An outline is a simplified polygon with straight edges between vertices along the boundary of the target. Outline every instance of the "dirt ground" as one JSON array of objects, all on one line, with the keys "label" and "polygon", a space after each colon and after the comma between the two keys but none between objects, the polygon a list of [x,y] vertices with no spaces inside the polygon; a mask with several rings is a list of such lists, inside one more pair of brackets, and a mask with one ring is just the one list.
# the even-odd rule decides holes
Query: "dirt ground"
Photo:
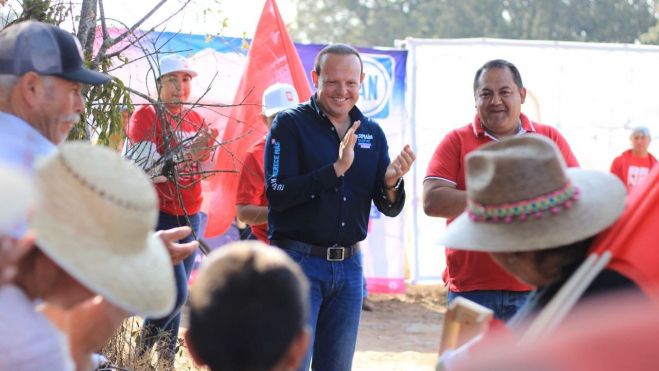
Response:
[{"label": "dirt ground", "polygon": [[390,295],[374,294],[369,297],[375,308],[372,312],[363,311],[361,320],[356,352],[352,369],[361,371],[382,370],[400,371],[417,370],[432,370],[436,359],[443,318],[446,308],[446,290],[434,284],[433,286],[408,286],[406,295]]},{"label": "dirt ground", "polygon": [[[353,371],[400,371],[433,370],[438,348],[443,318],[446,308],[446,290],[438,285],[424,285],[422,286],[408,286],[405,295],[373,294],[369,297],[374,306],[374,310],[362,312],[356,352],[353,363]],[[176,370],[198,370],[192,365],[184,349],[182,356],[177,359]]]}]

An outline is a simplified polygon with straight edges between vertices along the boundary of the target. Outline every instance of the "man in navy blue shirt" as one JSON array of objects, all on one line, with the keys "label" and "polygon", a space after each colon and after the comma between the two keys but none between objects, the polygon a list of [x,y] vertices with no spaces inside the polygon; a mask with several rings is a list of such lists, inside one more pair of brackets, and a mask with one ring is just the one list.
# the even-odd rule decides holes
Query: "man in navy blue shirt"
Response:
[{"label": "man in navy blue shirt", "polygon": [[269,238],[272,244],[284,249],[303,269],[310,282],[312,344],[301,369],[308,370],[313,359],[313,370],[350,370],[356,342],[362,301],[362,267],[357,243],[366,237],[371,200],[386,216],[397,216],[403,208],[405,197],[402,176],[409,170],[416,157],[408,144],[392,162],[389,157],[387,141],[381,128],[366,117],[355,107],[364,75],[361,57],[354,48],[343,44],[334,44],[320,51],[311,75],[317,91],[309,101],[278,114],[266,140],[265,159],[266,192],[269,204]]}]

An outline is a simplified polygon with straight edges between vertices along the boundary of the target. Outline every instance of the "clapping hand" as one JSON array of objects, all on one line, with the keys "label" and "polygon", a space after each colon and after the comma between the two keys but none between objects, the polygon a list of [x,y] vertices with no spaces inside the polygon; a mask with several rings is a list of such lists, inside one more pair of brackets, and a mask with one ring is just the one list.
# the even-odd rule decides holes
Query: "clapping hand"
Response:
[{"label": "clapping hand", "polygon": [[416,158],[416,156],[409,145],[405,145],[405,146],[398,156],[393,160],[387,168],[385,174],[385,186],[389,189],[393,188],[396,184],[399,178],[405,175],[410,169],[412,165]]}]

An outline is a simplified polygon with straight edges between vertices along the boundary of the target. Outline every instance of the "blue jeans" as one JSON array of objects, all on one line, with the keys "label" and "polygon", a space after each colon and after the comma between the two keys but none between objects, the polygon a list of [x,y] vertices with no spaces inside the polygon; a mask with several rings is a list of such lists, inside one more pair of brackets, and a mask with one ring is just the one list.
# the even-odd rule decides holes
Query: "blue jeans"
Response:
[{"label": "blue jeans", "polygon": [[448,300],[449,304],[455,298],[460,296],[482,305],[493,310],[496,318],[505,322],[514,316],[521,307],[525,304],[530,291],[518,291],[496,290],[478,290],[480,291],[456,292],[448,291]]},{"label": "blue jeans", "polygon": [[331,262],[321,258],[290,250],[284,250],[295,261],[300,265],[309,280],[310,286],[310,310],[309,325],[312,332],[310,345],[304,363],[300,366],[300,371],[307,371],[312,363],[313,370],[350,370],[356,345],[358,329],[361,312],[363,277],[361,258],[361,252],[341,262]]},{"label": "blue jeans", "polygon": [[[151,347],[158,339],[158,334],[165,330],[168,334],[166,340],[168,349],[174,352],[177,340],[181,314],[181,309],[187,300],[188,290],[188,279],[191,273],[196,254],[196,251],[183,261],[175,266],[174,269],[177,292],[176,304],[172,312],[163,318],[155,319],[147,318],[144,322],[141,336],[144,341],[145,349]],[[185,216],[176,216],[160,212],[156,230],[165,230],[181,226],[190,225],[195,234],[191,235],[184,239],[179,241],[183,243],[192,241],[199,232],[200,215],[196,214],[189,216],[190,224],[186,220]]]}]

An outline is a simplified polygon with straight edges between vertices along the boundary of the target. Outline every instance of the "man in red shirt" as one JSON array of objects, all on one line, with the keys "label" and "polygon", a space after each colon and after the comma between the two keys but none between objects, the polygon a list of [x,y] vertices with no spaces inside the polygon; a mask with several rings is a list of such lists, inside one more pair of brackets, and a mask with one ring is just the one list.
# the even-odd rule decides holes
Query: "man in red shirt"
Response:
[{"label": "man in red shirt", "polygon": [[[555,128],[531,121],[520,111],[526,95],[518,69],[510,62],[502,60],[493,60],[484,64],[476,73],[473,84],[476,110],[476,115],[473,122],[449,132],[439,144],[430,162],[424,182],[423,197],[424,210],[427,215],[446,218],[448,224],[466,209],[465,155],[486,143],[506,137],[534,133],[545,135],[557,144],[568,166],[577,167],[578,163],[567,142]],[[442,275],[449,289],[448,297],[449,302],[459,295],[492,309],[496,317],[504,321],[512,317],[525,302],[527,294],[532,288],[509,275],[485,253],[457,250],[446,247],[446,269]]]},{"label": "man in red shirt", "polygon": [[[193,235],[184,240],[196,238],[199,232],[200,217],[198,213],[202,204],[201,175],[201,163],[208,160],[213,149],[217,131],[209,128],[202,117],[188,105],[191,92],[191,81],[197,74],[187,59],[179,55],[171,54],[161,59],[156,69],[158,98],[162,105],[144,105],[132,115],[127,132],[128,138],[124,156],[130,158],[152,175],[159,198],[160,212],[156,230],[164,230],[176,227],[189,225],[194,231]],[[141,337],[145,350],[152,346],[160,332],[166,331],[169,335],[164,339],[171,354],[166,355],[173,359],[180,321],[180,311],[187,298],[187,283],[195,258],[194,253],[175,267],[177,290],[177,300],[175,309],[168,316],[158,319],[146,319]]]},{"label": "man in red shirt", "polygon": [[[238,219],[249,225],[255,237],[269,245],[267,228],[268,216],[268,204],[265,192],[264,159],[265,137],[252,145],[247,151],[243,160],[243,169],[240,175],[237,191],[236,203]],[[293,107],[300,102],[296,91],[290,84],[277,83],[268,87],[264,92],[262,97],[264,122],[268,131],[278,112]]]},{"label": "man in red shirt", "polygon": [[647,151],[651,140],[651,136],[648,128],[643,126],[634,128],[630,136],[630,140],[632,148],[624,152],[619,156],[615,158],[611,165],[610,172],[619,177],[626,186],[628,193],[635,187],[643,182],[653,167],[657,162],[656,158]]}]

